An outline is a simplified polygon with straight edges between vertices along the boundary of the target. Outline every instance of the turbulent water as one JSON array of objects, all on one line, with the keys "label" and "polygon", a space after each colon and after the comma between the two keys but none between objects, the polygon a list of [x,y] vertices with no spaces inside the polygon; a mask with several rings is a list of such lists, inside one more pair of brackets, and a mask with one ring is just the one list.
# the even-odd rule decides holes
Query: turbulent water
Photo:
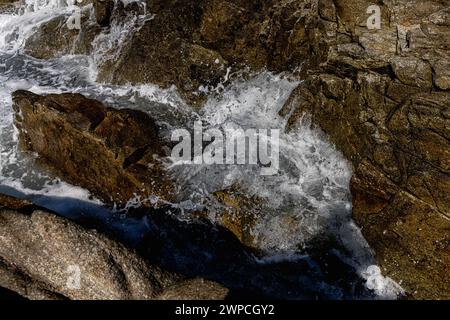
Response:
[{"label": "turbulent water", "polygon": [[[17,149],[17,131],[14,127],[11,94],[14,90],[25,89],[37,93],[77,92],[102,101],[111,106],[134,108],[149,112],[163,128],[163,138],[168,139],[172,129],[190,127],[195,120],[202,120],[210,129],[226,125],[237,125],[243,128],[267,128],[280,129],[280,172],[273,176],[261,176],[257,166],[235,165],[186,165],[169,167],[179,187],[179,202],[173,205],[184,209],[207,205],[210,220],[214,222],[221,205],[214,201],[211,193],[238,185],[248,194],[262,200],[262,210],[251,233],[263,253],[253,259],[263,268],[272,264],[305,260],[320,273],[335,273],[328,284],[326,275],[308,278],[318,292],[327,291],[330,298],[394,298],[402,291],[392,280],[383,277],[375,263],[369,247],[351,218],[351,201],[349,189],[351,166],[320,131],[312,129],[306,119],[291,131],[286,131],[286,119],[279,116],[278,112],[298,83],[287,75],[276,75],[264,72],[224,85],[220,94],[212,93],[202,110],[196,111],[183,101],[174,88],[164,90],[152,85],[132,86],[115,86],[96,83],[97,65],[111,57],[115,48],[125,42],[131,30],[147,19],[151,19],[151,13],[143,16],[131,17],[128,22],[103,31],[94,41],[95,53],[92,57],[68,55],[58,59],[44,61],[35,59],[23,53],[24,41],[43,23],[58,15],[70,15],[69,8],[57,8],[44,2],[39,8],[0,15],[0,166],[0,192],[28,199],[68,217],[83,215],[101,217],[103,222],[122,232],[127,238],[136,240],[150,228],[148,220],[132,220],[111,213],[86,190],[69,184],[35,166],[33,161],[38,155],[24,154]],[[341,288],[338,280],[343,269],[320,270],[322,255],[333,255],[354,274],[349,278],[360,279],[366,290],[354,290]],[[284,285],[286,292],[299,285],[302,274],[295,275],[295,270],[290,270],[292,282]],[[332,247],[313,254],[313,249],[323,240],[332,239]],[[130,205],[138,205],[138,199],[130,199]]]}]

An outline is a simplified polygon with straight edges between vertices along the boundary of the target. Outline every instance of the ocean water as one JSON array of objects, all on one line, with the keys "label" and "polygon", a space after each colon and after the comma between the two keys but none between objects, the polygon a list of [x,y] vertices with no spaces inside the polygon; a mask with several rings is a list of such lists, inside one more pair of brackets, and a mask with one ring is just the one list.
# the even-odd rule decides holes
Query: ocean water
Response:
[{"label": "ocean water", "polygon": [[[333,273],[332,280],[319,276],[310,280],[319,292],[328,291],[331,298],[394,299],[403,292],[398,284],[384,276],[374,260],[372,252],[352,218],[351,197],[349,187],[352,167],[321,131],[312,128],[306,116],[293,130],[286,130],[286,119],[277,114],[300,81],[287,74],[273,74],[265,71],[231,81],[224,79],[219,93],[212,91],[202,110],[195,110],[182,99],[175,88],[163,89],[153,85],[117,86],[96,82],[98,65],[115,55],[131,33],[152,17],[152,12],[139,16],[131,16],[122,23],[113,23],[112,27],[104,30],[94,41],[95,54],[91,56],[71,55],[44,61],[33,58],[24,53],[24,42],[40,25],[59,15],[69,16],[72,12],[66,7],[56,7],[54,3],[43,1],[37,8],[18,8],[15,13],[0,14],[0,192],[28,199],[69,218],[94,217],[132,241],[138,241],[149,229],[149,219],[129,219],[121,212],[112,212],[85,189],[72,185],[35,165],[36,154],[25,153],[18,149],[18,133],[13,123],[11,93],[20,88],[40,94],[68,92],[78,92],[117,108],[134,108],[150,113],[161,127],[161,138],[168,140],[173,129],[191,128],[194,121],[200,120],[209,128],[218,128],[226,125],[260,129],[279,129],[280,171],[272,176],[261,176],[259,167],[254,165],[175,165],[170,158],[164,159],[179,188],[179,198],[174,207],[184,209],[200,207],[208,209],[210,222],[217,222],[217,214],[222,208],[211,194],[237,185],[247,194],[262,200],[251,234],[261,252],[253,260],[262,267],[307,259],[312,267],[324,274]],[[317,262],[323,255],[332,256],[339,260],[366,289],[358,291],[339,287],[339,269],[323,270],[324,266]],[[316,245],[329,240],[330,246],[313,254]],[[291,283],[285,285],[286,292],[299,285],[294,278]],[[130,199],[130,206],[139,206],[139,199]],[[190,220],[189,214],[179,218]],[[303,276],[299,270],[298,278]]]}]

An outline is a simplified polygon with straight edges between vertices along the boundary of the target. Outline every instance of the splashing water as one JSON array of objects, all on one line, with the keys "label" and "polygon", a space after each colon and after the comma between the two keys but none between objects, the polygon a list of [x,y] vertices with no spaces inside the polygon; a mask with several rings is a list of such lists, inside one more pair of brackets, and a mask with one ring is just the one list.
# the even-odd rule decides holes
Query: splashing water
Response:
[{"label": "splashing water", "polygon": [[[172,129],[192,126],[193,121],[200,119],[211,129],[227,125],[237,125],[243,128],[280,129],[280,170],[275,176],[260,176],[258,167],[247,165],[177,166],[170,168],[179,186],[179,206],[193,207],[206,204],[210,220],[216,221],[216,215],[222,208],[211,194],[238,185],[240,190],[261,200],[261,207],[251,232],[263,254],[257,261],[262,265],[290,259],[301,259],[307,250],[321,240],[333,239],[333,247],[326,250],[353,268],[358,275],[367,281],[365,286],[381,298],[395,298],[402,289],[391,280],[382,276],[381,271],[375,264],[371,251],[351,217],[351,199],[349,189],[351,166],[319,130],[312,129],[306,118],[290,132],[286,128],[286,120],[277,114],[299,82],[286,75],[274,75],[265,71],[246,80],[237,80],[224,89],[223,93],[211,95],[201,112],[195,112],[181,99],[175,88],[164,90],[152,85],[130,86],[115,86],[96,83],[97,66],[118,53],[114,48],[123,46],[127,36],[153,15],[134,16],[102,32],[93,43],[95,54],[91,57],[70,55],[46,61],[38,60],[23,54],[24,41],[42,24],[57,16],[70,14],[69,8],[55,8],[49,1],[36,10],[17,13],[0,14],[0,192],[28,199],[66,216],[72,216],[77,213],[109,215],[100,202],[83,189],[69,184],[35,166],[33,160],[37,155],[24,154],[18,150],[18,135],[13,123],[11,92],[23,88],[39,94],[67,92],[79,92],[118,108],[127,107],[149,112],[163,128],[162,137],[167,140]],[[129,233],[144,232],[145,223],[120,221],[124,230]]]}]

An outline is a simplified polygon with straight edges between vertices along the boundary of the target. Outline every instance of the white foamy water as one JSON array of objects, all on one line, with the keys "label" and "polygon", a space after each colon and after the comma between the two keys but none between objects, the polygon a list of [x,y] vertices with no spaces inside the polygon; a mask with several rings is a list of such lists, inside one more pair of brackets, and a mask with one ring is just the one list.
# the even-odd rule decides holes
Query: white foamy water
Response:
[{"label": "white foamy water", "polygon": [[247,194],[261,199],[262,208],[258,208],[252,233],[259,248],[266,252],[266,257],[262,261],[298,259],[299,248],[304,250],[322,239],[332,237],[341,248],[335,254],[352,266],[364,277],[368,279],[369,286],[382,297],[395,297],[400,288],[391,280],[383,277],[373,258],[371,251],[359,229],[351,218],[351,198],[349,187],[352,171],[351,166],[319,130],[313,129],[306,118],[292,130],[288,131],[286,127],[288,119],[280,116],[279,112],[295,87],[300,83],[286,77],[265,72],[246,80],[235,81],[222,95],[211,97],[197,118],[203,120],[207,128],[222,128],[226,126],[236,126],[244,129],[281,129],[279,145],[280,153],[280,170],[275,176],[264,176],[259,173],[261,168],[256,165],[186,165],[172,168],[176,173],[181,194],[197,203],[207,202],[210,219],[214,221],[222,208],[215,203],[211,193],[236,186]]},{"label": "white foamy water", "polygon": [[[26,0],[24,5],[16,9],[14,14],[0,14],[0,50],[14,52],[21,49],[25,41],[41,24],[46,22],[57,16],[62,15],[70,16],[71,12],[67,6],[61,6],[57,7],[55,1],[44,1]],[[36,7],[35,4],[39,4]]]},{"label": "white foamy water", "polygon": [[[251,232],[264,255],[257,260],[262,264],[269,264],[285,260],[297,260],[306,257],[303,253],[322,240],[333,239],[334,248],[328,248],[331,253],[353,268],[358,275],[367,281],[366,286],[381,298],[395,298],[402,289],[388,278],[383,277],[374,260],[370,249],[351,217],[351,201],[349,186],[352,170],[350,165],[320,131],[312,129],[306,119],[290,132],[286,130],[286,119],[277,114],[298,82],[285,75],[274,75],[265,71],[246,80],[236,80],[220,94],[212,94],[200,112],[195,112],[180,97],[175,88],[164,90],[152,85],[130,86],[116,86],[96,83],[97,65],[113,57],[131,33],[153,16],[149,14],[137,17],[131,17],[100,34],[94,42],[95,54],[91,57],[70,55],[49,61],[40,61],[23,54],[23,43],[39,25],[59,15],[70,14],[67,8],[57,8],[45,4],[35,11],[18,14],[0,14],[0,192],[22,197],[67,216],[86,215],[109,215],[101,203],[86,190],[69,184],[35,166],[34,159],[37,155],[21,153],[17,148],[18,136],[13,124],[11,93],[21,88],[37,93],[78,92],[97,99],[117,108],[136,108],[150,113],[163,128],[162,135],[167,140],[172,129],[190,127],[194,121],[200,119],[211,129],[228,125],[236,125],[242,128],[280,129],[280,170],[275,176],[261,176],[259,167],[250,165],[178,166],[170,168],[179,187],[179,207],[207,206],[210,220],[216,221],[216,215],[222,208],[211,193],[237,186],[242,191],[261,200],[257,218]],[[145,223],[122,220],[121,228],[130,232],[143,232]]]}]

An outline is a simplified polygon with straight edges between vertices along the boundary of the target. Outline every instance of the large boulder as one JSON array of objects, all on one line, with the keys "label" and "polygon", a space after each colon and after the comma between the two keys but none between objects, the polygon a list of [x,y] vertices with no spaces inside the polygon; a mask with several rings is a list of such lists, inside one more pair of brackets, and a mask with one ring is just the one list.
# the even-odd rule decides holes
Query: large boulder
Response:
[{"label": "large boulder", "polygon": [[23,149],[38,152],[42,163],[74,184],[83,186],[107,203],[115,202],[119,204],[124,204],[133,197],[140,196],[144,204],[152,205],[153,199],[169,201],[173,198],[173,185],[158,158],[165,155],[158,136],[158,127],[148,114],[139,111],[127,109],[118,110],[107,107],[98,101],[89,99],[79,94],[66,94],[41,96],[25,91],[13,92],[13,101],[16,114],[15,123],[20,132],[20,141]]},{"label": "large boulder", "polygon": [[307,57],[318,56],[319,48],[312,48],[310,44],[317,43],[307,39],[316,39],[318,34],[315,16],[311,15],[316,7],[310,5],[309,1],[302,0],[288,1],[284,0],[270,1],[255,0],[251,1],[222,1],[173,0],[169,1],[149,1],[148,11],[156,15],[145,21],[142,27],[138,28],[113,59],[100,63],[98,81],[120,84],[131,84],[154,83],[166,88],[175,85],[185,99],[195,106],[200,106],[209,92],[219,90],[230,78],[230,71],[246,69],[257,70],[264,68],[275,71],[297,68]]},{"label": "large boulder", "polygon": [[[333,2],[321,0],[319,5],[316,0],[276,0],[272,1],[254,0],[250,1],[192,0],[148,1],[146,8],[135,2],[126,4],[105,0],[94,0],[95,21],[91,20],[88,10],[83,11],[82,30],[70,30],[64,26],[66,17],[59,17],[41,25],[26,43],[26,53],[38,58],[52,58],[71,53],[87,54],[91,52],[93,39],[101,32],[105,39],[109,39],[109,33],[116,33],[118,28],[125,28],[129,35],[119,47],[114,46],[97,53],[105,57],[98,59],[98,82],[118,84],[156,84],[166,88],[176,86],[183,97],[194,106],[200,106],[210,92],[217,92],[227,83],[236,71],[268,69],[272,71],[297,70],[305,73],[310,64],[319,64],[326,51],[320,32],[336,32],[336,19]],[[114,23],[117,28],[100,28]],[[317,14],[319,10],[325,20],[320,20]]]},{"label": "large boulder", "polygon": [[366,21],[369,16],[366,11],[371,1],[335,0],[336,32],[323,33],[322,40],[326,45],[327,58],[316,68],[310,69],[305,81],[297,88],[279,114],[289,116],[290,125],[295,126],[304,115],[312,117],[312,122],[319,126],[353,163],[355,170],[351,185],[353,200],[353,215],[372,248],[384,273],[398,282],[414,298],[441,299],[450,298],[450,284],[448,280],[450,261],[450,162],[450,116],[450,92],[447,85],[448,75],[446,66],[450,60],[448,9],[441,1],[401,1],[380,3],[382,24],[380,30],[368,30]]},{"label": "large boulder", "polygon": [[[316,0],[230,1],[159,0],[148,2],[149,12],[157,14],[136,30],[112,59],[99,65],[99,80],[122,84],[155,83],[165,87],[176,85],[186,99],[199,105],[209,90],[220,88],[220,83],[229,78],[228,68],[240,69],[247,66],[254,70],[265,68],[274,71],[297,71],[303,81],[279,114],[289,117],[289,124],[294,127],[306,113],[324,131],[354,165],[355,171],[352,186],[354,216],[375,253],[384,273],[398,281],[413,298],[448,298],[450,294],[449,271],[449,160],[450,42],[450,12],[444,0],[379,1],[381,29],[367,28],[368,9],[374,2],[369,0]],[[229,228],[243,241],[246,227],[239,220]],[[218,198],[238,213],[239,204],[224,194]],[[225,217],[224,224],[232,220]]]},{"label": "large boulder", "polygon": [[198,101],[205,97],[204,91],[215,88],[226,75],[227,63],[219,53],[194,43],[195,31],[200,23],[202,1],[171,1],[174,3],[161,3],[161,8],[156,4],[150,5],[149,12],[156,13],[152,19],[148,19],[129,39],[114,57],[102,63],[99,67],[98,81],[120,84],[132,83],[133,84],[154,83],[166,88],[175,85],[186,98],[193,102]]},{"label": "large boulder", "polygon": [[117,241],[95,230],[84,227],[25,201],[0,194],[0,288],[6,288],[30,299],[74,299],[78,300],[107,299],[119,300],[128,299],[139,300],[157,299],[169,300],[225,299],[229,290],[217,283],[199,278],[187,279],[175,273],[167,272],[143,259],[136,252]]},{"label": "large boulder", "polygon": [[30,299],[151,299],[163,292],[163,288],[176,284],[177,277],[147,263],[135,253],[122,245],[93,230],[87,230],[69,221],[26,202],[0,195],[0,286],[10,289]]}]

